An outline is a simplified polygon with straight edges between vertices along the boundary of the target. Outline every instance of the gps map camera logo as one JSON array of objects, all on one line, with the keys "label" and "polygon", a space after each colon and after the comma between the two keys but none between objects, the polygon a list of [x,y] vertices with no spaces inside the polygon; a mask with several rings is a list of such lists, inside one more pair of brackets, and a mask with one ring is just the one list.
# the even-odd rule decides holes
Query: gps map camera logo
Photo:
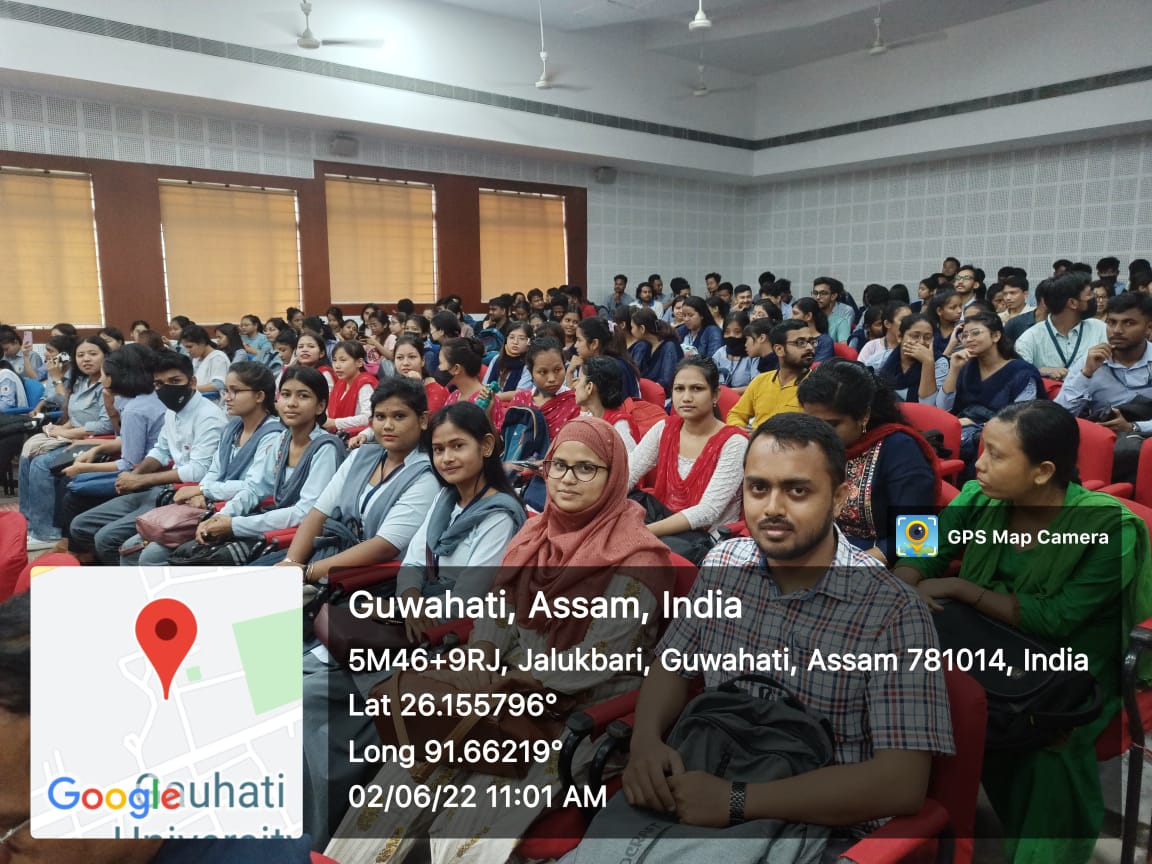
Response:
[{"label": "gps map camera logo", "polygon": [[910,516],[898,516],[896,524],[896,553],[898,557],[930,558],[938,555],[938,518],[933,515],[912,515]]}]

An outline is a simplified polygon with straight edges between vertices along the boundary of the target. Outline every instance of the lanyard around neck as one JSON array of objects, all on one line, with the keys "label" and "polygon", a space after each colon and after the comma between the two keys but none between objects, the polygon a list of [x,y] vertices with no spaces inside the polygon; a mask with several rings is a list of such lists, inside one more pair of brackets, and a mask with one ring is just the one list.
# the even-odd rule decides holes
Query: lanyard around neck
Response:
[{"label": "lanyard around neck", "polygon": [[1045,319],[1046,331],[1061,361],[1062,368],[1069,369],[1079,352],[1085,329],[1083,322],[1079,322],[1075,327],[1079,327],[1079,331],[1073,348],[1070,356],[1065,355],[1056,337],[1056,332],[1049,319]]}]

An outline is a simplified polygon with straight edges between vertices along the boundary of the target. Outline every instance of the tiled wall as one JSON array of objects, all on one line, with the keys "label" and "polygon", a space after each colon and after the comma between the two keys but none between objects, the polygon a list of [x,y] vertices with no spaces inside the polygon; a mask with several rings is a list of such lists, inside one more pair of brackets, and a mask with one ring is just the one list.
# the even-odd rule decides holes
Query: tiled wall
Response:
[{"label": "tiled wall", "polygon": [[[672,273],[685,273],[694,284],[703,282],[703,274],[714,267],[738,267],[744,240],[744,190],[737,186],[621,172],[613,185],[595,183],[591,167],[573,163],[497,155],[480,151],[415,145],[361,136],[358,163],[409,169],[588,187],[589,225],[589,291],[593,300],[611,290],[612,276],[623,269],[635,282],[657,270],[668,279]],[[0,89],[0,149],[311,178],[314,159],[336,159],[327,154],[328,133],[195,114],[177,113],[50,94]]]},{"label": "tiled wall", "polygon": [[1049,274],[1052,261],[1062,257],[1094,263],[1101,257],[1114,254],[1125,264],[1134,257],[1152,258],[1152,135],[1138,135],[960,159],[930,162],[787,182],[751,190],[747,203],[746,269],[757,273],[765,269],[801,282],[806,293],[813,277],[823,273],[840,277],[857,296],[867,282],[905,282],[914,291],[917,280],[938,270],[948,254],[983,267],[991,277],[1003,265],[1023,266],[1034,278]]},{"label": "tiled wall", "polygon": [[[685,276],[697,287],[707,271],[718,270],[731,281],[751,281],[765,268],[805,286],[819,272],[836,275],[857,292],[869,281],[910,283],[938,269],[946,254],[979,264],[991,274],[1006,262],[1023,266],[1032,274],[1044,274],[1057,256],[1091,261],[1111,253],[1125,263],[1133,257],[1152,257],[1152,134],[842,174],[752,188],[665,176],[621,172],[613,185],[597,184],[588,165],[412,144],[362,136],[358,163],[588,187],[589,291],[594,300],[609,290],[613,273],[626,272],[634,284],[651,272]],[[0,89],[0,149],[305,177],[313,175],[313,159],[327,159],[327,133],[196,114],[177,113],[50,94]]]}]

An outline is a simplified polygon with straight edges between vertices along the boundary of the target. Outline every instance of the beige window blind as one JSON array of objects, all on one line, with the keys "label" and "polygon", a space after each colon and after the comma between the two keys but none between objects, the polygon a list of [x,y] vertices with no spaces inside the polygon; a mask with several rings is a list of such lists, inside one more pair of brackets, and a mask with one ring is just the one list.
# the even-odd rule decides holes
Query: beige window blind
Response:
[{"label": "beige window blind", "polygon": [[501,293],[526,292],[533,288],[547,289],[567,282],[567,260],[564,198],[557,196],[480,189],[481,283],[485,298]]},{"label": "beige window blind", "polygon": [[435,301],[437,285],[435,209],[435,190],[428,184],[346,177],[327,177],[326,192],[332,303],[394,302],[405,297],[419,303]]},{"label": "beige window blind", "polygon": [[69,322],[79,326],[100,326],[104,325],[91,178],[87,175],[58,172],[28,171],[0,168],[0,282],[6,295],[0,307],[4,320],[22,327],[49,327],[58,322]]},{"label": "beige window blind", "polygon": [[243,314],[280,315],[287,306],[301,306],[301,284],[296,197],[293,191],[161,180],[160,194],[168,316],[183,314],[198,322],[237,321]]}]

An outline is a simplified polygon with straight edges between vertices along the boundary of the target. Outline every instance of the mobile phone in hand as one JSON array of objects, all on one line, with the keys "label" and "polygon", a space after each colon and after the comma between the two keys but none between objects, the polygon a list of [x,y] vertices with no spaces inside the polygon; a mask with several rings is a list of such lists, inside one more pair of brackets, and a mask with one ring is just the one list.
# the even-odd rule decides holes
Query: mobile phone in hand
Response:
[{"label": "mobile phone in hand", "polygon": [[33,347],[33,334],[31,330],[25,330],[23,334],[23,347],[29,349]]}]

